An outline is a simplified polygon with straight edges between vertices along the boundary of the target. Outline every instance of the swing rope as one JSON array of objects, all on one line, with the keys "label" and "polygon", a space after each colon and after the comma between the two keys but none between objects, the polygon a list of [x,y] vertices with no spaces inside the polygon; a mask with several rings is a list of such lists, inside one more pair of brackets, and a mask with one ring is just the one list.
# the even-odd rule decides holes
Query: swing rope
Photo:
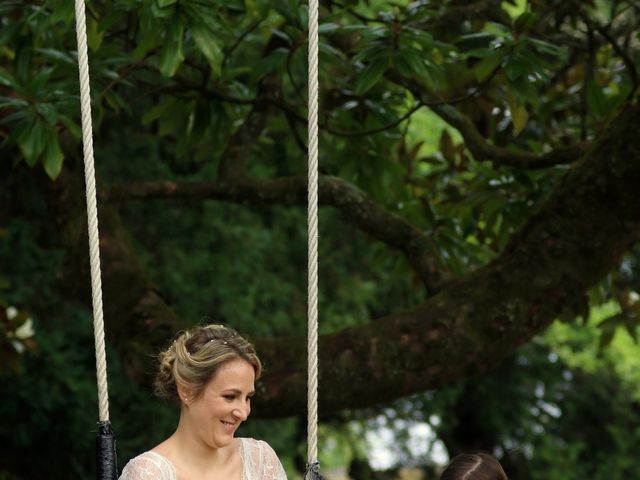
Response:
[{"label": "swing rope", "polygon": [[76,27],[81,107],[81,117],[86,194],[92,298],[96,364],[99,416],[97,440],[98,476],[99,480],[116,480],[117,470],[115,452],[115,437],[110,427],[104,329],[99,241],[95,173],[93,147],[89,69],[88,62],[85,5],[84,0],[75,0]]},{"label": "swing rope", "polygon": [[[98,451],[98,480],[117,480],[115,448],[115,437],[110,427],[109,414],[102,295],[96,189],[92,133],[90,86],[87,47],[86,20],[84,0],[75,0],[76,27],[81,103],[81,115],[86,193],[90,262],[99,412]],[[308,107],[308,313],[308,439],[306,479],[321,479],[317,455],[318,381],[318,98],[319,94],[318,75],[318,0],[309,0]]]},{"label": "swing rope", "polygon": [[319,94],[318,75],[318,0],[309,0],[308,41],[308,389],[307,393],[308,405],[308,411],[307,422],[308,434],[307,466],[305,474],[305,479],[321,478],[319,471],[319,464],[317,456],[318,385],[318,98]]}]

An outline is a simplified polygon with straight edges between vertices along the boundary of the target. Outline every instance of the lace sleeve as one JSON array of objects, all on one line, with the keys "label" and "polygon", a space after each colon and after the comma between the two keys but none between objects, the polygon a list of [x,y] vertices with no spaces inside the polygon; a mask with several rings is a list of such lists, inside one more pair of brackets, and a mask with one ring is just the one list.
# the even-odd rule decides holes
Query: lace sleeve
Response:
[{"label": "lace sleeve", "polygon": [[243,461],[245,465],[245,474],[244,478],[247,480],[287,480],[286,474],[275,452],[266,442],[260,440],[241,438],[243,448],[242,453]]},{"label": "lace sleeve", "polygon": [[175,480],[171,474],[171,470],[167,469],[162,459],[150,452],[146,452],[130,460],[125,466],[118,480]]},{"label": "lace sleeve", "polygon": [[263,458],[263,474],[261,478],[265,480],[287,480],[287,477],[283,467],[277,455],[270,445],[263,441],[260,441]]}]

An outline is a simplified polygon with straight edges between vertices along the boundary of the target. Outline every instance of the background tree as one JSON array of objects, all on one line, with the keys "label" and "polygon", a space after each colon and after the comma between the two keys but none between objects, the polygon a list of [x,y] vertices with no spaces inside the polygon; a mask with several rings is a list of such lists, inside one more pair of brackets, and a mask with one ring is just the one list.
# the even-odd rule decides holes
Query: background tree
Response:
[{"label": "background tree", "polygon": [[[346,421],[344,409],[362,409],[448,386],[423,408],[441,412],[440,436],[449,448],[526,446],[534,451],[554,451],[538,437],[514,430],[535,399],[522,395],[544,373],[552,390],[617,385],[619,375],[545,366],[550,347],[525,346],[556,319],[588,318],[589,308],[612,300],[618,307],[601,325],[603,348],[621,326],[634,338],[637,324],[636,263],[632,250],[640,229],[640,151],[633,141],[640,122],[636,93],[640,10],[634,1],[425,1],[417,2],[329,2],[322,9],[321,62],[321,211],[321,406],[327,421]],[[305,310],[305,158],[306,6],[287,1],[121,0],[88,4],[102,239],[103,277],[115,412],[127,412],[120,443],[125,457],[167,431],[170,413],[147,402],[150,358],[177,329],[206,317],[230,323],[254,339],[267,364],[256,414],[264,418],[300,416],[305,404],[304,320]],[[87,475],[91,440],[82,421],[92,423],[92,364],[86,307],[88,290],[72,8],[69,2],[8,0],[0,5],[0,135],[3,139],[1,235],[3,306],[34,314],[38,346],[21,361],[22,374],[7,372],[6,385],[16,386],[2,414],[21,421],[1,434],[15,447],[3,453],[2,468],[25,479],[37,476],[45,463],[53,471]],[[483,392],[496,382],[521,406],[480,432],[465,399],[491,405]],[[73,457],[23,463],[17,453],[32,448],[49,453],[52,433],[75,439]],[[15,356],[16,330],[26,324],[27,313],[0,315],[4,353]],[[290,419],[274,442],[294,453],[299,425]],[[543,439],[570,439],[571,415],[566,412]],[[528,478],[525,447],[509,456],[520,478]],[[620,407],[637,426],[633,396]],[[468,377],[500,366],[502,374],[466,381]],[[541,368],[524,369],[517,359],[522,356]],[[636,467],[620,465],[621,476]]]}]

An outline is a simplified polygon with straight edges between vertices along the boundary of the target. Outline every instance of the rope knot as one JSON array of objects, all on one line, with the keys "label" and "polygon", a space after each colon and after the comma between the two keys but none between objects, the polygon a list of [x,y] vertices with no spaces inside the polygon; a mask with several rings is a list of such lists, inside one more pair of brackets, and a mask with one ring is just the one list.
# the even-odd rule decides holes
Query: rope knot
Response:
[{"label": "rope knot", "polygon": [[304,480],[325,480],[320,473],[320,465],[318,461],[314,462],[308,463],[305,469]]}]

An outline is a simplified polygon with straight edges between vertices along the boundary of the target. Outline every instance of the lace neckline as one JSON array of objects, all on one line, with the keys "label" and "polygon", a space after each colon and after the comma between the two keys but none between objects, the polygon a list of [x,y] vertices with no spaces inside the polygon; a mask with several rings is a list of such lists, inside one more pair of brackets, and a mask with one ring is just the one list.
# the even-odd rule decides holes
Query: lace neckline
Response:
[{"label": "lace neckline", "polygon": [[[177,472],[173,464],[169,459],[162,455],[154,451],[151,450],[146,452],[148,454],[154,457],[164,464],[169,468],[172,473],[173,479],[178,480]],[[247,479],[246,474],[245,449],[245,438],[238,438],[239,442],[238,447],[238,451],[240,455],[242,467],[241,476],[241,480]]]}]

